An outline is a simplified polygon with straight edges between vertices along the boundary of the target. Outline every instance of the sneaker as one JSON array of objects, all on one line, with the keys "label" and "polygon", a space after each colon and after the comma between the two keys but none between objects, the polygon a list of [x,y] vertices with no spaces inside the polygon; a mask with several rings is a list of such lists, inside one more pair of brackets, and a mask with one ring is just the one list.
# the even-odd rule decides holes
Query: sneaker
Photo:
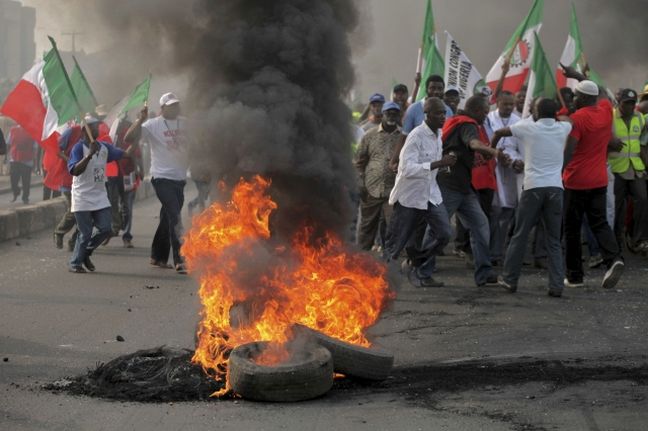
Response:
[{"label": "sneaker", "polygon": [[515,293],[517,290],[517,286],[509,283],[504,280],[502,276],[499,276],[497,280],[499,286],[511,293]]},{"label": "sneaker", "polygon": [[419,282],[418,287],[425,288],[435,288],[444,287],[444,283],[439,281],[438,281],[431,277],[423,279],[419,279]]},{"label": "sneaker", "polygon": [[602,287],[608,289],[615,287],[619,280],[624,270],[625,265],[623,261],[617,259],[607,271],[604,276],[602,283]]},{"label": "sneaker", "polygon": [[548,296],[551,297],[560,298],[562,295],[562,291],[551,289],[548,292]]},{"label": "sneaker", "polygon": [[134,248],[134,245],[133,245],[131,240],[123,239],[124,248]]},{"label": "sneaker", "polygon": [[485,281],[477,284],[477,287],[483,287],[487,285],[494,285],[498,284],[498,277],[494,274],[490,274]]},{"label": "sneaker", "polygon": [[564,281],[564,286],[570,288],[580,288],[584,287],[584,284],[582,279],[576,280],[577,279],[571,280],[568,279],[570,278],[565,278]]},{"label": "sneaker", "polygon": [[405,275],[407,276],[413,269],[412,263],[410,259],[408,258],[409,259],[404,259],[401,264],[400,269],[401,274]]},{"label": "sneaker", "polygon": [[88,270],[91,272],[93,272],[97,269],[96,268],[90,259],[90,258],[88,255],[84,260],[83,264],[86,268]]},{"label": "sneaker", "polygon": [[466,254],[466,253],[458,248],[454,248],[452,252],[453,255],[460,258],[464,258]]},{"label": "sneaker", "polygon": [[188,273],[186,268],[184,264],[182,263],[180,263],[175,265],[175,269],[178,274],[183,274],[183,275]]},{"label": "sneaker", "polygon": [[57,249],[63,249],[63,235],[61,234],[54,233],[54,242]]},{"label": "sneaker", "polygon": [[589,258],[588,263],[588,267],[591,269],[597,268],[601,266],[602,263],[603,265],[603,259],[602,257],[599,253],[598,255],[592,256]]},{"label": "sneaker", "polygon": [[83,267],[79,266],[72,266],[68,268],[68,271],[74,273],[86,273],[86,271]]}]

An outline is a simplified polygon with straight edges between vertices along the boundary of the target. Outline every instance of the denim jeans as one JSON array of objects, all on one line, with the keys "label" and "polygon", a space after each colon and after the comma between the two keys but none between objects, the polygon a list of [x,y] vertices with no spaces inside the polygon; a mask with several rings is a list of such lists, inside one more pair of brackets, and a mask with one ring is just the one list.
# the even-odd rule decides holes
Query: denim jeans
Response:
[{"label": "denim jeans", "polygon": [[441,190],[443,197],[444,204],[448,212],[448,219],[456,213],[462,224],[470,229],[470,242],[474,260],[475,270],[474,278],[477,285],[481,285],[486,283],[488,278],[492,273],[492,265],[490,257],[490,231],[489,222],[480,204],[480,200],[476,192],[464,193],[453,191],[442,186]]},{"label": "denim jeans", "polygon": [[549,290],[560,292],[563,288],[564,266],[561,239],[563,196],[563,189],[556,187],[541,187],[523,191],[516,214],[515,231],[506,253],[503,276],[504,280],[511,285],[517,286],[530,232],[541,220],[544,227],[544,237],[548,256],[549,282]]},{"label": "denim jeans", "polygon": [[[71,259],[69,263],[71,267],[81,267],[86,257],[89,257],[97,247],[103,243],[111,234],[111,209],[108,207],[103,209],[94,211],[79,211],[74,213],[79,233]],[[96,230],[93,235],[93,226]]]},{"label": "denim jeans", "polygon": [[182,229],[181,216],[181,212],[184,202],[184,189],[186,182],[160,178],[152,178],[152,184],[158,198],[162,205],[159,218],[159,224],[154,237],[151,249],[151,259],[157,262],[163,263],[167,263],[172,248],[174,264],[177,265],[184,262],[180,254]]},{"label": "denim jeans", "polygon": [[592,231],[597,241],[602,254],[604,264],[609,268],[614,261],[621,258],[621,253],[614,234],[607,220],[607,186],[598,189],[582,190],[565,189],[565,196],[564,222],[566,245],[566,272],[570,281],[582,281],[584,275],[582,261],[581,232],[584,216],[586,216]]},{"label": "denim jeans", "polygon": [[437,206],[429,203],[427,210],[404,207],[397,202],[394,206],[387,234],[387,242],[384,256],[388,261],[397,260],[410,240],[420,221],[424,220],[428,228],[422,248],[407,247],[408,256],[412,261],[413,265],[417,267],[417,277],[423,279],[431,277],[434,270],[435,258],[449,242],[452,234],[446,210],[443,203]]}]

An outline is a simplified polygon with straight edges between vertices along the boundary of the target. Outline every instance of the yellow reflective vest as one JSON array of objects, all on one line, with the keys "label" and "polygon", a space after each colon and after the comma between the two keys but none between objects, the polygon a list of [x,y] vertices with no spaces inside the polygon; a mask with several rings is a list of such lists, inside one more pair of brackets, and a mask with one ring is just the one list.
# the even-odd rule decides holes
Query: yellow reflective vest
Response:
[{"label": "yellow reflective vest", "polygon": [[630,128],[617,111],[615,111],[613,129],[615,137],[621,140],[624,144],[623,149],[619,152],[609,152],[608,157],[609,163],[613,173],[625,173],[629,169],[631,163],[634,170],[638,172],[644,171],[646,167],[640,157],[640,139],[641,133],[645,126],[645,118],[639,113],[635,113],[630,123]]}]

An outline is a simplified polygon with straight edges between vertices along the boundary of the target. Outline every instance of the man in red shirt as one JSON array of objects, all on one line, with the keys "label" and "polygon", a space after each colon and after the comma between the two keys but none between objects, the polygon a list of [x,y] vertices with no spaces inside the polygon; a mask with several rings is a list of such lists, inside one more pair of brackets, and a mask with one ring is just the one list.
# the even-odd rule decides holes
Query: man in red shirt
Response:
[{"label": "man in red shirt", "polygon": [[613,232],[607,221],[606,214],[606,197],[608,181],[607,166],[607,152],[612,139],[613,109],[612,104],[599,89],[593,81],[583,80],[576,86],[574,103],[577,110],[570,118],[573,126],[568,142],[568,148],[573,148],[573,154],[563,173],[563,181],[565,188],[565,206],[566,274],[565,287],[583,287],[583,278],[581,234],[583,219],[585,215],[601,249],[605,265],[608,269],[602,281],[602,288],[611,288],[615,286],[623,273],[624,263]]}]

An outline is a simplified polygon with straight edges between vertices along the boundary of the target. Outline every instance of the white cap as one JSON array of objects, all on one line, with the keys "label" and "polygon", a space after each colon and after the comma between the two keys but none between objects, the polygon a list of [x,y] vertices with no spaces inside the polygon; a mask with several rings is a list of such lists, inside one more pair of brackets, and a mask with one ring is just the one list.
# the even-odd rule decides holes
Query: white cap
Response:
[{"label": "white cap", "polygon": [[180,101],[175,94],[171,93],[167,93],[163,95],[162,95],[160,99],[160,106],[166,106],[175,104],[180,102]]},{"label": "white cap", "polygon": [[99,116],[100,116],[104,117],[108,115],[108,110],[106,105],[104,104],[99,104],[95,109],[95,113]]},{"label": "white cap", "polygon": [[599,96],[599,89],[598,85],[594,82],[589,80],[585,80],[578,83],[575,89],[575,91],[585,95],[595,96]]},{"label": "white cap", "polygon": [[89,125],[100,122],[97,118],[88,113],[84,116],[84,122]]}]

